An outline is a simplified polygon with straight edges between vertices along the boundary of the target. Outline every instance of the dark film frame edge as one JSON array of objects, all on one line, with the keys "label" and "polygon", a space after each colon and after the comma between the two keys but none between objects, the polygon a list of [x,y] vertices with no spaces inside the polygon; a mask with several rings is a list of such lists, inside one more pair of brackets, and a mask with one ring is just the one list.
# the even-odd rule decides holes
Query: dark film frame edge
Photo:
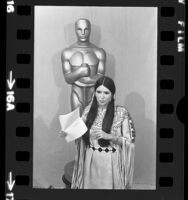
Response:
[{"label": "dark film frame edge", "polygon": [[[47,190],[46,193],[49,193],[49,192],[51,193],[50,191]],[[31,190],[30,192],[28,192],[28,194],[32,194]],[[156,186],[158,185],[158,182],[156,181]],[[160,141],[160,139],[158,138],[157,141]],[[65,191],[65,193],[68,193],[69,194],[68,190],[67,192]],[[142,192],[137,191],[138,193],[142,193]],[[80,195],[82,192],[78,192]],[[32,88],[33,86],[31,86],[31,89],[34,89]],[[56,192],[60,194],[59,191]],[[151,193],[151,191],[148,191],[149,193]],[[33,8],[32,8],[32,11],[34,11]],[[130,191],[127,191],[128,194]],[[159,63],[158,63],[158,67],[159,67]],[[32,30],[32,33],[33,33],[33,30]],[[160,86],[158,86],[158,89]],[[32,152],[31,152],[31,155],[32,155]],[[29,187],[31,186],[32,187],[30,183],[30,186]],[[42,193],[39,196],[42,195]],[[157,91],[160,92],[160,91]],[[31,188],[31,189],[34,190]],[[159,81],[159,79],[158,80]],[[43,192],[41,191],[41,192]],[[100,193],[100,191],[99,192]],[[120,193],[122,193],[120,192]],[[23,1],[24,2],[24,1]],[[32,6],[31,7],[32,7]],[[159,54],[158,54],[159,55]],[[31,81],[32,82],[32,81]],[[32,83],[33,84],[33,83]],[[31,106],[32,107],[32,106]],[[158,114],[159,114],[159,113]],[[32,147],[33,148],[33,147]],[[31,166],[32,167],[32,166]],[[32,178],[32,177],[31,177]],[[30,180],[31,181],[31,180]],[[158,189],[159,189],[159,188]],[[29,190],[30,190],[30,189]],[[36,191],[36,190],[35,190]],[[40,192],[39,192],[40,193]],[[110,192],[111,193],[111,192]],[[134,196],[134,195],[133,196]]]}]

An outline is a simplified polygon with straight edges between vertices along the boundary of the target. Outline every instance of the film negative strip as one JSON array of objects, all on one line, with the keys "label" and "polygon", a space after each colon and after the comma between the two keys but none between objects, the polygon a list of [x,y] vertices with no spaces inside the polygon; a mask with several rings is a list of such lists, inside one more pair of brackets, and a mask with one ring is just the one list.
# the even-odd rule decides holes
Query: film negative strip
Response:
[{"label": "film negative strip", "polygon": [[[184,111],[185,97],[185,0],[165,0],[160,1],[152,0],[139,1],[135,0],[119,1],[74,1],[48,0],[44,1],[38,0],[6,0],[6,77],[6,99],[5,128],[5,200],[32,200],[68,198],[88,198],[87,194],[97,199],[100,196],[112,199],[125,196],[133,200],[138,198],[159,200],[178,199],[184,199],[184,159],[185,119],[181,111]],[[92,172],[84,179],[87,184],[79,190],[70,189],[71,185],[70,173],[73,174],[73,162],[76,152],[74,143],[68,144],[63,138],[59,138],[58,134],[60,126],[57,116],[71,112],[69,95],[76,93],[76,98],[85,93],[79,85],[71,87],[66,81],[63,52],[69,46],[65,59],[71,64],[74,70],[86,62],[91,72],[103,59],[97,57],[100,51],[96,46],[102,47],[106,53],[106,64],[105,75],[111,77],[116,85],[115,100],[130,111],[136,131],[133,184],[129,190],[119,190],[124,188],[118,185],[118,172],[112,167],[114,171],[105,176],[106,182],[96,173]],[[81,46],[86,50],[80,50],[79,43],[71,45],[75,41],[74,22],[80,18],[88,19],[91,24],[91,41],[96,45],[92,46]],[[92,188],[93,181],[100,185],[106,184],[113,189],[99,187]],[[95,169],[90,162],[90,169]],[[91,179],[92,175],[100,178]],[[74,54],[70,55],[74,46]],[[103,165],[107,162],[106,156]],[[80,51],[75,53],[75,49]]]}]

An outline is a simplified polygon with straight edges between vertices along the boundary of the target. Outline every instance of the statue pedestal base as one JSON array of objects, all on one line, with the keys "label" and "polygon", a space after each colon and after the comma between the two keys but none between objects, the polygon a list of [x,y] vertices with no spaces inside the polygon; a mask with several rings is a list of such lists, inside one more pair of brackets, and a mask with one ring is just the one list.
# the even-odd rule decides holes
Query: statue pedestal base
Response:
[{"label": "statue pedestal base", "polygon": [[74,166],[74,162],[76,161],[70,161],[72,162],[67,163],[64,168],[64,173],[62,177],[62,179],[67,189],[70,189],[71,187],[72,177]]}]

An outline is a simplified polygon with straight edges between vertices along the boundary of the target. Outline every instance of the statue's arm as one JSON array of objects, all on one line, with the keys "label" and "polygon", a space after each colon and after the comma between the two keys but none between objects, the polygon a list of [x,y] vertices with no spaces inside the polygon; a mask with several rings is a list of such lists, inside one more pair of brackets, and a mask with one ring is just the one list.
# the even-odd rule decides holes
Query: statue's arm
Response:
[{"label": "statue's arm", "polygon": [[84,76],[87,76],[88,74],[87,70],[85,69],[87,68],[78,68],[77,70],[73,71],[71,70],[71,66],[69,61],[70,57],[69,59],[70,56],[68,55],[71,53],[65,50],[63,51],[62,52],[61,57],[62,63],[62,67],[64,76],[67,83],[72,84],[79,79]]},{"label": "statue's arm", "polygon": [[99,61],[98,65],[98,69],[97,74],[91,77],[90,76],[87,82],[91,84],[95,84],[96,81],[105,74],[105,68],[106,58],[106,54],[104,50],[102,49],[98,49],[95,53]]},{"label": "statue's arm", "polygon": [[101,75],[100,76],[105,74],[105,70],[106,58],[106,54],[104,50],[102,49],[100,49],[100,50],[96,52],[96,54],[99,60],[98,69],[97,75]]}]

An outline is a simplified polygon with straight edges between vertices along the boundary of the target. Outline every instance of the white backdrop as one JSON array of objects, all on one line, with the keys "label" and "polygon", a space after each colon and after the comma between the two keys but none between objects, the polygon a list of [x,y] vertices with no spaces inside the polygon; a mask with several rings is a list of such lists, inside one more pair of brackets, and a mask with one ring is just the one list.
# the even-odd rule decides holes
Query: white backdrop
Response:
[{"label": "white backdrop", "polygon": [[33,176],[33,187],[39,187],[46,188],[52,185],[55,187],[63,187],[63,183],[61,179],[65,164],[74,159],[75,151],[74,143],[67,144],[58,134],[60,127],[58,119],[58,115],[70,112],[70,96],[71,86],[65,82],[62,70],[61,57],[61,51],[76,41],[76,37],[74,29],[74,24],[77,19],[81,17],[89,19],[91,23],[91,42],[100,47],[104,48],[107,54],[106,70],[106,74],[114,79],[117,88],[116,97],[116,103],[125,106],[129,111],[134,121],[136,130],[136,149],[135,162],[134,185],[141,184],[143,189],[148,185],[155,186],[156,168],[156,114],[157,60],[157,8],[133,7],[80,7],[36,6],[35,11],[34,36],[34,115]]}]

